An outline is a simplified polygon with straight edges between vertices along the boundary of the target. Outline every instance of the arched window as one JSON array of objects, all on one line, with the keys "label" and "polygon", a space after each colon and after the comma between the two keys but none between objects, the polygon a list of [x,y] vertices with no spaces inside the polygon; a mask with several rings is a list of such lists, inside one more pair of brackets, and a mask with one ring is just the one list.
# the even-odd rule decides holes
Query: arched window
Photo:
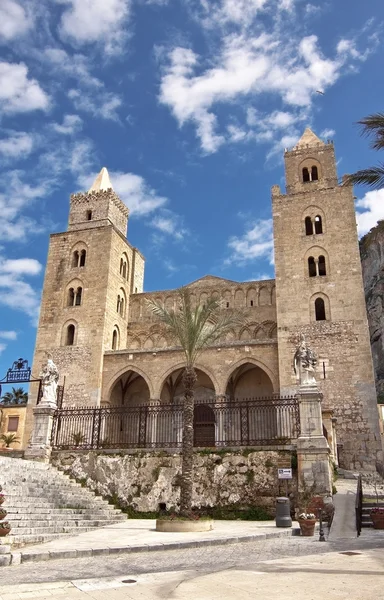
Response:
[{"label": "arched window", "polygon": [[75,292],[74,288],[71,287],[68,291],[67,306],[74,306],[75,300]]},{"label": "arched window", "polygon": [[313,226],[312,222],[311,217],[307,216],[305,219],[305,229],[306,235],[312,235],[313,233]]},{"label": "arched window", "polygon": [[326,320],[325,305],[324,300],[321,298],[317,298],[315,301],[315,315],[316,321],[319,321]]},{"label": "arched window", "polygon": [[321,255],[320,254],[318,261],[319,276],[325,276],[326,274],[326,266],[325,257]]},{"label": "arched window", "polygon": [[308,267],[309,277],[315,277],[317,273],[316,272],[316,265],[314,257],[313,258],[312,256],[308,258]]},{"label": "arched window", "polygon": [[120,260],[120,275],[122,275],[124,262],[122,257]]},{"label": "arched window", "polygon": [[315,234],[322,234],[323,232],[322,223],[322,219],[320,215],[317,215],[315,218]]},{"label": "arched window", "polygon": [[113,331],[112,338],[112,350],[115,350],[119,349],[119,331],[117,327],[115,327]]},{"label": "arched window", "polygon": [[79,252],[77,251],[75,251],[72,256],[72,267],[77,267],[79,263]]},{"label": "arched window", "polygon": [[125,305],[124,298],[122,297],[120,301],[120,311],[119,311],[121,316],[124,317]]},{"label": "arched window", "polygon": [[126,262],[124,260],[123,265],[122,275],[125,279],[126,278],[127,266]]},{"label": "arched window", "polygon": [[75,327],[73,324],[69,324],[67,328],[66,335],[65,345],[69,346],[74,345],[75,333]]},{"label": "arched window", "polygon": [[120,295],[118,295],[117,300],[117,313],[120,313],[120,309],[121,299]]},{"label": "arched window", "polygon": [[304,167],[302,171],[303,181],[304,182],[308,182],[310,181],[310,177],[309,172],[307,167]]},{"label": "arched window", "polygon": [[82,287],[78,287],[76,291],[75,298],[75,306],[79,306],[81,305],[82,295]]},{"label": "arched window", "polygon": [[313,165],[311,171],[311,181],[317,181],[318,179],[318,171],[317,166]]},{"label": "arched window", "polygon": [[85,266],[86,256],[86,251],[84,248],[80,253],[80,258],[79,265],[80,267],[84,267]]},{"label": "arched window", "polygon": [[92,210],[87,210],[86,213],[86,219],[89,220],[87,221],[92,220]]}]

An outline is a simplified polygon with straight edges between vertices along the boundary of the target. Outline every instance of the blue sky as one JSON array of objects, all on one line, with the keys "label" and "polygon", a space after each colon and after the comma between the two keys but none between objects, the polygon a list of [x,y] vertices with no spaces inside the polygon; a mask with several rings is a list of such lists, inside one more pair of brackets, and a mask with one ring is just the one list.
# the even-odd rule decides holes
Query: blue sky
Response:
[{"label": "blue sky", "polygon": [[[87,188],[102,166],[108,167],[113,185],[131,211],[127,237],[146,257],[145,290],[174,288],[209,273],[238,281],[273,277],[270,189],[275,182],[283,185],[283,148],[293,146],[308,124],[318,135],[335,140],[339,175],[373,164],[379,159],[360,135],[355,122],[367,114],[384,110],[383,47],[384,3],[380,0],[328,0],[41,0],[1,0],[0,9],[0,378],[16,357],[32,358],[39,303],[50,232],[66,230],[69,194]],[[356,190],[360,234],[367,232],[384,214],[384,190],[369,192],[363,188]]]}]

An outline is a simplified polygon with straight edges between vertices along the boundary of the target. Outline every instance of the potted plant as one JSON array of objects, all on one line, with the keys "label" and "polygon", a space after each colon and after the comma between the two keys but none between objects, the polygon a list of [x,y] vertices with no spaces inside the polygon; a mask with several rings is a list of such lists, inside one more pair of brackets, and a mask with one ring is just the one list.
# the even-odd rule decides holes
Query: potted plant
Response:
[{"label": "potted plant", "polygon": [[75,446],[76,449],[86,441],[86,438],[84,434],[80,431],[79,431],[72,434],[72,439]]},{"label": "potted plant", "polygon": [[298,519],[302,536],[313,536],[315,532],[316,521],[316,517],[314,513],[307,512],[303,512],[299,514]]},{"label": "potted plant", "polygon": [[21,442],[15,433],[9,433],[7,434],[2,434],[0,437],[1,441],[5,442],[4,443],[5,448],[9,449],[11,444],[17,443]]},{"label": "potted plant", "polygon": [[4,500],[5,502],[5,498],[4,494],[0,493],[0,505],[3,504]]},{"label": "potted plant", "polygon": [[370,512],[370,516],[373,524],[374,529],[384,529],[384,507],[380,506],[375,506],[377,507],[372,508]]},{"label": "potted plant", "polygon": [[301,481],[300,491],[298,497],[299,513],[297,519],[299,523],[302,536],[313,536],[315,531],[316,521],[316,515],[310,511],[309,506],[313,500],[316,490],[316,485],[314,482],[310,487],[303,481]]},{"label": "potted plant", "polygon": [[4,522],[0,522],[0,535],[1,537],[5,536],[9,534],[11,530],[11,526],[9,522],[7,521],[2,521]]}]

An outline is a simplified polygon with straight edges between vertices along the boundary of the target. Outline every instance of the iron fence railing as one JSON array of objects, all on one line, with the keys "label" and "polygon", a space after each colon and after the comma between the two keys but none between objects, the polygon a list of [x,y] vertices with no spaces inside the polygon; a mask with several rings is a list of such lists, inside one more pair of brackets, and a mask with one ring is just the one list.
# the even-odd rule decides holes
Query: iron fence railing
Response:
[{"label": "iron fence railing", "polygon": [[[180,448],[182,444],[183,408],[181,404],[167,405],[159,404],[124,407],[83,408],[61,408],[55,411],[52,433],[52,447],[57,449],[143,448]],[[268,445],[281,445],[289,443],[300,434],[300,426],[298,404],[296,398],[275,398],[251,399],[245,401],[195,404],[194,415],[194,447],[222,447]]]}]

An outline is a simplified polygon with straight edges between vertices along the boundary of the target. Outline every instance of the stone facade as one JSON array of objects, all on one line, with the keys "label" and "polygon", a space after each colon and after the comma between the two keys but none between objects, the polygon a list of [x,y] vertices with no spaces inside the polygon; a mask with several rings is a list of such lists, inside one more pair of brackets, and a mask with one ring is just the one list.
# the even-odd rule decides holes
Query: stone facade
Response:
[{"label": "stone facade", "polygon": [[[202,303],[209,297],[220,298],[224,310],[234,307],[244,309],[244,326],[236,328],[200,355],[197,366],[196,400],[206,402],[225,397],[233,401],[282,394],[297,394],[297,385],[292,366],[293,355],[300,334],[304,334],[319,357],[317,377],[329,424],[335,416],[341,462],[344,467],[373,468],[381,452],[375,392],[352,191],[351,187],[338,184],[333,144],[324,144],[308,128],[294,149],[285,153],[286,173],[286,195],[275,185],[272,190],[276,280],[240,283],[208,275],[188,285],[193,302]],[[144,259],[125,239],[128,212],[111,188],[107,173],[104,169],[88,193],[72,195],[68,231],[51,236],[34,361],[34,373],[39,372],[45,350],[50,351],[65,383],[64,406],[120,406],[177,402],[182,396],[181,376],[183,355],[169,335],[150,313],[146,300],[153,297],[170,309],[176,306],[177,290],[143,293]],[[29,438],[32,419],[31,404],[25,440]],[[334,447],[335,430],[327,438]]]}]

